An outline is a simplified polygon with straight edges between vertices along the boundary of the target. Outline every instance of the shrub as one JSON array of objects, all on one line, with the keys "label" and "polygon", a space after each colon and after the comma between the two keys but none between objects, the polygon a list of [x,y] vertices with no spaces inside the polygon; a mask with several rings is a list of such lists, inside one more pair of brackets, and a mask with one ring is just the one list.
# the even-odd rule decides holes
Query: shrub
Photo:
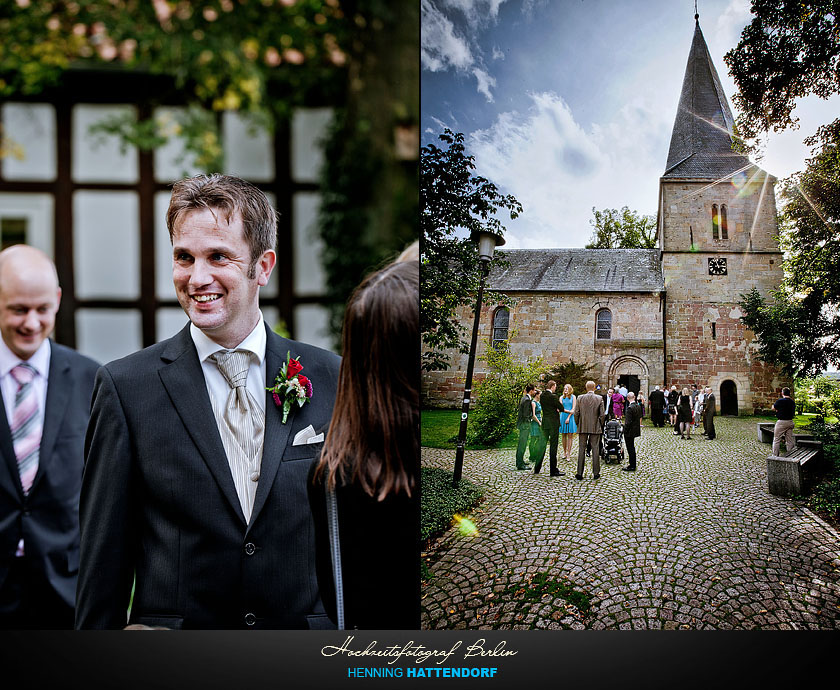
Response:
[{"label": "shrub", "polygon": [[488,374],[475,386],[476,406],[470,417],[470,426],[468,432],[468,443],[485,447],[495,445],[502,441],[516,426],[517,409],[526,385],[537,382],[540,374],[544,369],[544,360],[540,358],[523,362],[513,357],[509,347],[509,340],[495,347],[489,341],[485,356],[481,358],[487,363]]},{"label": "shrub", "polygon": [[543,372],[543,379],[544,383],[553,380],[557,382],[557,394],[561,395],[565,384],[571,384],[574,390],[574,395],[580,395],[585,393],[585,382],[593,377],[590,373],[594,366],[586,362],[579,364],[571,360],[564,364],[555,365],[551,368]]},{"label": "shrub", "polygon": [[451,524],[455,514],[462,514],[476,505],[482,497],[482,490],[467,480],[462,479],[456,488],[452,486],[453,473],[443,469],[422,467],[421,472],[421,539],[427,540],[442,534]]}]

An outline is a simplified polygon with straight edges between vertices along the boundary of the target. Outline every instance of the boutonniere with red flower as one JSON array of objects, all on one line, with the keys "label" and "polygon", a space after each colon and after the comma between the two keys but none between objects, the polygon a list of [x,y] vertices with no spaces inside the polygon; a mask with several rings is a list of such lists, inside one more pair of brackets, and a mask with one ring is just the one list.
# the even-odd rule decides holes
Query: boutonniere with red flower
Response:
[{"label": "boutonniere with red flower", "polygon": [[297,358],[291,358],[290,352],[287,352],[287,359],[285,364],[281,367],[276,376],[274,386],[266,388],[271,392],[275,405],[283,411],[282,423],[286,423],[288,415],[293,405],[296,404],[301,407],[310,400],[313,394],[313,388],[309,378],[300,373],[303,368]]}]

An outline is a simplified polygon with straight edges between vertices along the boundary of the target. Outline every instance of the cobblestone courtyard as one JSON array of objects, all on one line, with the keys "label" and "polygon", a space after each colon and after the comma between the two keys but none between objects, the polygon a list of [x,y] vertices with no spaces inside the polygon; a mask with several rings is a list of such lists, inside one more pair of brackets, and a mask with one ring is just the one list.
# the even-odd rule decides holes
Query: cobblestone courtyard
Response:
[{"label": "cobblestone courtyard", "polygon": [[[486,497],[470,516],[479,531],[471,537],[452,527],[425,555],[433,577],[423,588],[423,627],[435,629],[492,628],[609,629],[840,629],[840,534],[796,502],[767,494],[766,460],[770,447],[757,441],[754,418],[716,418],[717,440],[704,442],[699,434],[683,441],[668,428],[654,429],[646,418],[638,444],[638,472],[622,472],[619,465],[602,465],[600,480],[593,480],[590,461],[583,481],[574,480],[574,463],[559,460],[564,477],[549,478],[547,456],[542,474],[514,470],[514,450],[466,451],[464,477],[481,486]],[[422,448],[422,464],[452,469],[455,451]],[[579,594],[568,597],[568,586]]]}]

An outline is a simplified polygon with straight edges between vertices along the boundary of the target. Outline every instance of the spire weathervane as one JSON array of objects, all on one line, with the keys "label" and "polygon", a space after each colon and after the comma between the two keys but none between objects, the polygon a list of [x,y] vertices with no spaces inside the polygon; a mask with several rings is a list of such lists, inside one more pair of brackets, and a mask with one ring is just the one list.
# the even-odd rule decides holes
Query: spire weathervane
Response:
[{"label": "spire weathervane", "polygon": [[695,19],[699,24],[699,15],[697,5],[697,0],[695,0],[694,4],[695,4]]}]

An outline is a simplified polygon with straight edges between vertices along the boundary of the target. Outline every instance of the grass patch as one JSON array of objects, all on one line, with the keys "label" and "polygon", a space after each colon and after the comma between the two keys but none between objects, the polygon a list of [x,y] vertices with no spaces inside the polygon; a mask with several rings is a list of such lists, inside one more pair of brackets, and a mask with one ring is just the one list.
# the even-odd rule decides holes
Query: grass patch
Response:
[{"label": "grass patch", "polygon": [[422,467],[421,472],[421,539],[430,540],[440,535],[452,524],[454,515],[466,513],[478,503],[483,494],[479,487],[462,478],[457,488],[452,486],[452,472],[436,468]]},{"label": "grass patch", "polygon": [[[426,447],[448,449],[455,449],[460,425],[460,410],[423,409],[421,413],[421,444]],[[488,446],[472,443],[464,447],[471,450],[491,448],[516,448],[518,441],[518,431],[514,430],[500,443],[494,446]]]},{"label": "grass patch", "polygon": [[543,602],[549,603],[559,598],[574,606],[584,615],[591,610],[591,595],[576,590],[570,582],[565,580],[559,581],[550,579],[548,572],[536,573],[527,583],[511,585],[504,590],[503,595],[517,602],[517,611],[527,611],[533,604]]}]

